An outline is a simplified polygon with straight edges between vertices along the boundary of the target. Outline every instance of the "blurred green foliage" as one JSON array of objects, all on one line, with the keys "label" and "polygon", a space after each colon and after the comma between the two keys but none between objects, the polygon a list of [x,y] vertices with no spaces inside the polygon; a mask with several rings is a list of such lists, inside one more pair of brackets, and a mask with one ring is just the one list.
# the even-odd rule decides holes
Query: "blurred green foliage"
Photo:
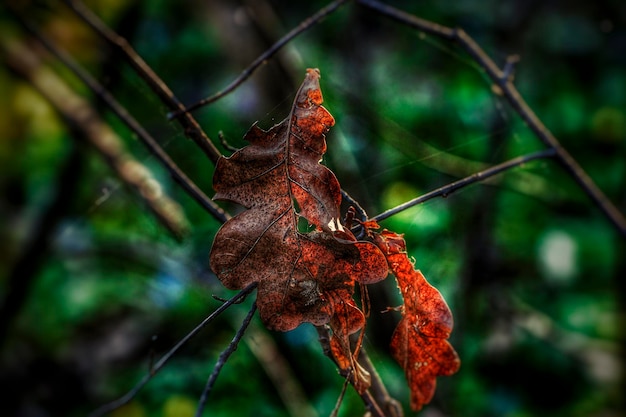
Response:
[{"label": "blurred green foliage", "polygon": [[[220,304],[210,296],[231,297],[208,268],[208,253],[219,223],[183,192],[130,131],[60,64],[50,57],[48,64],[79,94],[88,97],[135,157],[152,171],[165,193],[180,203],[193,229],[182,241],[176,240],[87,144],[79,142],[44,97],[6,66],[0,67],[0,242],[0,296],[17,304],[12,314],[0,318],[4,328],[0,361],[0,414],[10,416],[80,416],[127,392],[155,361]],[[454,376],[439,379],[436,397],[419,415],[482,416],[624,416],[624,306],[626,259],[624,240],[555,161],[540,160],[512,170],[487,183],[469,186],[444,199],[431,200],[382,222],[382,226],[404,234],[417,265],[446,298],[456,319],[451,341],[462,359],[461,370]],[[326,106],[338,121],[327,137],[329,150],[324,160],[348,192],[372,215],[496,163],[543,147],[500,95],[496,95],[479,67],[459,49],[350,3],[293,41],[232,94],[194,114],[214,142],[221,130],[232,145],[243,146],[242,137],[255,120],[265,129],[285,117],[306,67],[320,67]],[[465,29],[499,64],[511,53],[522,56],[515,73],[517,87],[536,113],[622,212],[626,211],[626,6],[620,1],[487,2],[474,0],[417,2],[396,0],[388,3],[434,22]],[[129,41],[185,104],[221,90],[274,41],[328,2],[252,1],[147,1],[91,0],[86,4]],[[305,325],[288,334],[268,333],[256,318],[250,331],[225,366],[209,399],[204,416],[289,416],[289,407],[266,367],[279,366],[263,357],[263,349],[276,349],[315,415],[330,415],[344,382],[322,352],[313,329]],[[46,38],[58,44],[97,77],[158,141],[183,170],[210,196],[213,166],[174,122],[166,121],[167,109],[130,68],[59,1],[20,2]],[[204,329],[127,405],[113,412],[112,417],[193,417],[202,390],[220,352],[227,346],[252,301],[247,299]],[[372,310],[365,345],[392,395],[408,409],[408,393],[401,369],[388,357],[387,344],[399,315],[379,312],[400,302],[392,280],[371,287]],[[26,32],[3,9],[0,24],[4,39],[28,39]],[[363,415],[361,399],[349,388],[340,411],[341,416]],[[22,297],[12,292],[14,285],[24,286]]]}]

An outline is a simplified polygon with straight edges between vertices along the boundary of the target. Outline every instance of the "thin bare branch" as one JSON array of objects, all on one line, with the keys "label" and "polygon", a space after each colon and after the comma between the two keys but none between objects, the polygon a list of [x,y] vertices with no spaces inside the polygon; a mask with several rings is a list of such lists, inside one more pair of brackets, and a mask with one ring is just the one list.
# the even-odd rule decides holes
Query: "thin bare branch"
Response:
[{"label": "thin bare branch", "polygon": [[174,119],[218,100],[231,92],[235,89],[251,76],[257,69],[263,65],[285,45],[293,39],[314,25],[346,3],[351,0],[336,0],[306,19],[280,39],[275,43],[247,67],[243,71],[238,77],[222,90],[215,94],[207,98],[201,100],[183,109],[176,110],[170,113],[169,118]]},{"label": "thin bare branch", "polygon": [[335,406],[332,411],[329,417],[337,417],[346,392],[349,385],[349,380],[350,379],[346,378],[342,386],[342,388],[336,402]]},{"label": "thin bare branch", "polygon": [[458,189],[465,187],[473,183],[479,182],[517,166],[521,165],[536,159],[547,158],[551,158],[556,156],[556,152],[553,148],[544,150],[514,158],[494,166],[483,171],[478,172],[462,179],[446,185],[381,213],[370,220],[381,221],[407,209],[436,197],[446,197]]},{"label": "thin bare branch", "polygon": [[217,162],[221,154],[196,121],[191,114],[184,112],[184,106],[169,88],[151,68],[136,52],[126,39],[120,36],[111,29],[97,16],[79,0],[64,0],[67,5],[86,23],[110,44],[119,49],[130,64],[140,76],[160,98],[165,105],[172,111],[181,111],[181,116],[178,120],[184,130],[185,135],[194,141],[203,151],[213,163]]},{"label": "thin bare branch", "polygon": [[370,373],[372,380],[372,384],[369,391],[377,404],[380,404],[385,417],[403,417],[404,413],[401,404],[396,400],[390,396],[381,378],[364,348],[362,348],[359,354],[359,363],[362,365],[364,369]]},{"label": "thin bare branch", "polygon": [[11,68],[31,83],[51,104],[55,109],[68,123],[76,137],[87,142],[95,148],[121,180],[133,190],[143,200],[159,221],[179,239],[187,233],[188,224],[180,205],[163,193],[150,171],[127,151],[122,140],[99,116],[94,108],[88,102],[78,95],[58,76],[49,68],[43,65],[34,50],[21,42],[8,40],[0,46],[6,56],[6,60]]},{"label": "thin bare branch", "polygon": [[371,9],[382,15],[386,16],[423,32],[450,40],[454,40],[454,29],[443,26],[437,23],[420,18],[398,9],[375,0],[357,0],[358,3]]},{"label": "thin bare branch", "polygon": [[[370,417],[396,417],[391,414],[387,414],[382,411],[386,408],[386,404],[381,404],[377,402],[381,399],[372,394],[372,391],[376,391],[380,389],[387,391],[384,387],[380,388],[378,387],[372,388],[372,387],[360,395],[360,396],[368,412]],[[328,326],[315,326],[318,334],[318,338],[324,354],[336,364],[336,361],[332,353],[330,346],[330,330]],[[361,350],[359,354],[359,364],[368,363],[371,365],[371,362],[367,356],[367,354]],[[348,380],[353,386],[355,379],[351,376],[354,373],[345,374],[345,372],[340,372],[342,376]],[[372,384],[382,384],[382,380],[375,376],[372,380]],[[374,371],[374,374],[378,375],[373,367],[367,371]]]},{"label": "thin bare branch", "polygon": [[240,341],[249,325],[256,310],[256,302],[253,302],[251,307],[248,313],[232,340],[224,351],[220,355],[209,378],[200,398],[196,413],[196,417],[201,417],[207,399],[221,370],[226,363],[231,354],[236,350]]},{"label": "thin bare branch", "polygon": [[[514,84],[510,72],[501,70],[477,43],[463,30],[446,27],[417,17],[374,0],[358,0],[358,3],[394,20],[434,36],[456,43],[468,53],[484,70],[492,81],[500,90],[509,103],[546,147],[554,149],[556,158],[580,187],[591,199],[624,237],[626,237],[626,218],[597,186],[584,170],[547,128],[523,99]],[[514,63],[509,61],[509,67]]]},{"label": "thin bare branch", "polygon": [[103,416],[124,405],[134,398],[137,393],[158,373],[174,354],[201,330],[231,306],[248,296],[256,287],[258,283],[252,283],[238,293],[230,299],[221,305],[183,338],[158,361],[154,366],[128,393],[114,401],[100,407],[92,412],[88,417],[98,417]]},{"label": "thin bare branch", "polygon": [[232,153],[233,153],[239,150],[239,148],[237,148],[229,144],[222,130],[221,132],[221,129],[218,133],[218,137],[220,141],[220,142],[224,148]]},{"label": "thin bare branch", "polygon": [[169,172],[173,179],[195,200],[208,212],[222,223],[229,219],[229,215],[212,200],[182,171],[163,149],[160,145],[139,123],[108,91],[65,52],[49,41],[26,20],[20,15],[21,24],[28,30],[58,59],[68,68],[86,85],[91,89],[102,102],[106,105],[133,131],[149,150]]}]

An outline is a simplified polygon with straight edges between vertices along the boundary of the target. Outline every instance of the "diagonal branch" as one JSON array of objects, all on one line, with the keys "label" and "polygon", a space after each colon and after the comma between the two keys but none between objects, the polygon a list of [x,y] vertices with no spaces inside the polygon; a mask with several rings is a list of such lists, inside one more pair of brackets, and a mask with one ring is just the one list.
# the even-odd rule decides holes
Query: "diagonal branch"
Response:
[{"label": "diagonal branch", "polygon": [[51,69],[44,66],[36,53],[22,42],[6,40],[0,44],[0,52],[4,54],[9,65],[15,72],[29,81],[51,104],[55,109],[67,122],[76,137],[86,141],[96,149],[122,181],[132,189],[143,200],[159,221],[163,224],[178,238],[184,236],[188,229],[187,221],[180,206],[162,192],[149,170],[127,151],[122,140],[99,116],[94,108],[82,97],[78,95],[59,77]]},{"label": "diagonal branch", "polygon": [[238,77],[222,90],[215,94],[207,98],[201,100],[183,109],[179,109],[173,112],[169,116],[170,119],[178,118],[205,105],[212,103],[223,97],[231,92],[251,76],[257,69],[263,65],[285,45],[293,39],[314,25],[333,12],[349,0],[336,0],[306,19],[280,39],[261,55],[241,73]]},{"label": "diagonal branch", "polygon": [[89,417],[100,417],[126,404],[133,399],[136,394],[158,373],[174,354],[201,330],[232,305],[242,301],[257,287],[255,282],[242,290],[230,299],[225,302],[206,318],[183,338],[169,351],[151,368],[149,373],[144,376],[128,393],[116,400],[100,407],[91,413]]},{"label": "diagonal branch", "polygon": [[540,120],[522,97],[513,82],[510,74],[513,61],[509,60],[503,72],[478,44],[462,29],[446,27],[417,17],[400,10],[374,0],[358,0],[358,3],[394,20],[434,36],[456,43],[462,48],[480,65],[506,98],[509,103],[546,147],[554,150],[555,156],[564,168],[611,222],[622,236],[626,237],[626,218],[597,186],[584,170]]},{"label": "diagonal branch", "polygon": [[457,181],[451,183],[406,202],[373,217],[371,220],[380,221],[384,220],[402,211],[436,197],[446,197],[455,191],[474,183],[479,182],[517,166],[521,165],[536,159],[545,158],[551,158],[557,156],[554,148],[545,150],[517,157],[476,173]]},{"label": "diagonal branch", "polygon": [[173,179],[195,200],[208,212],[221,222],[225,222],[230,216],[214,202],[182,171],[157,142],[139,123],[103,86],[73,60],[70,56],[44,37],[26,20],[19,16],[20,22],[29,31],[58,59],[68,68],[86,85],[91,89],[102,102],[106,105],[133,131],[149,150],[169,172]]},{"label": "diagonal branch", "polygon": [[372,378],[372,384],[369,390],[371,396],[382,409],[383,415],[386,417],[403,417],[404,413],[403,412],[402,405],[396,400],[390,396],[380,376],[364,348],[361,348],[359,355],[359,362],[370,374]]},{"label": "diagonal branch", "polygon": [[192,139],[204,152],[214,164],[222,154],[206,135],[191,114],[184,112],[184,106],[170,89],[141,57],[136,52],[126,39],[116,33],[111,29],[97,16],[79,0],[64,0],[67,5],[85,22],[110,44],[119,49],[138,74],[160,98],[165,105],[172,111],[182,111],[181,116],[178,120],[184,130],[185,135]]},{"label": "diagonal branch", "polygon": [[196,417],[201,417],[202,415],[207,398],[214,385],[221,370],[226,363],[230,356],[237,348],[239,343],[250,323],[257,307],[255,301],[252,305],[248,313],[232,340],[224,351],[223,350],[218,359],[202,393],[196,413]]},{"label": "diagonal branch", "polygon": [[[384,385],[366,352],[362,348],[359,353],[359,364],[363,365],[372,376],[372,385],[368,390],[361,394],[359,394],[364,404],[368,411],[370,417],[401,417],[403,414],[395,414],[391,413],[390,405],[395,404],[395,400],[387,395],[387,391]],[[331,335],[329,326],[315,326],[318,336],[319,341],[325,355],[337,365],[337,361],[331,351],[330,342]],[[351,385],[355,386],[355,379],[352,372],[347,373],[339,372]]]}]

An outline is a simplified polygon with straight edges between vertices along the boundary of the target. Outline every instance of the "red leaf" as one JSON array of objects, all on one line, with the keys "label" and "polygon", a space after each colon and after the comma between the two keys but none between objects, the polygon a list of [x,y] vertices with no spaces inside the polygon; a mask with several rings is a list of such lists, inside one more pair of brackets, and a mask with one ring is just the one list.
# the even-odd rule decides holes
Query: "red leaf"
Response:
[{"label": "red leaf", "polygon": [[[453,318],[449,308],[439,291],[429,284],[419,270],[415,270],[406,253],[406,243],[401,235],[385,230],[379,234],[373,232],[374,240],[386,256],[389,267],[395,276],[404,301],[402,309],[403,316],[393,334],[390,346],[392,355],[404,370],[411,392],[411,409],[418,410],[432,399],[436,386],[436,377],[442,375],[451,375],[459,369],[460,361],[457,354],[448,341],[453,325]],[[377,225],[365,225],[374,229]]]},{"label": "red leaf", "polygon": [[365,392],[369,387],[371,383],[371,377],[369,373],[359,365],[356,359],[360,346],[356,347],[355,352],[352,352],[349,336],[363,328],[365,324],[365,317],[363,313],[354,303],[350,297],[344,297],[336,300],[335,313],[330,322],[330,326],[332,333],[329,343],[331,352],[337,365],[344,375],[350,376],[354,387],[361,394]]},{"label": "red leaf", "polygon": [[211,267],[225,286],[231,289],[241,289],[253,282],[258,282],[257,305],[262,320],[269,329],[288,331],[305,322],[321,325],[329,323],[336,313],[347,314],[347,321],[335,320],[334,332],[341,338],[355,331],[353,323],[363,324],[353,311],[346,313],[354,288],[354,281],[365,283],[375,282],[385,278],[388,272],[385,258],[375,245],[369,242],[357,242],[352,233],[341,226],[339,219],[340,185],[332,172],[319,163],[326,149],[325,134],[334,123],[334,119],[322,105],[322,96],[319,86],[319,70],[309,69],[296,97],[290,115],[279,124],[265,132],[254,124],[245,137],[250,144],[229,157],[218,160],[213,181],[216,199],[227,200],[243,205],[247,209],[223,225],[216,236],[210,255]]}]

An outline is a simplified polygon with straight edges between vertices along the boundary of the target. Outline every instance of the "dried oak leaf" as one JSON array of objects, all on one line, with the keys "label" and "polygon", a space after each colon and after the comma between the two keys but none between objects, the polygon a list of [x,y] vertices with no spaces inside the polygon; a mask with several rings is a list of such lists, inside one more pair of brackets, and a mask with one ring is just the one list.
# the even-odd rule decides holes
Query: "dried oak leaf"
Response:
[{"label": "dried oak leaf", "polygon": [[[336,311],[350,311],[349,323],[359,322],[358,313],[344,306],[352,302],[354,282],[371,283],[384,279],[388,272],[386,260],[376,245],[369,242],[357,242],[351,232],[343,228],[339,220],[341,199],[340,186],[334,174],[320,163],[326,149],[325,134],[334,124],[334,118],[321,104],[323,100],[319,84],[320,75],[318,69],[308,69],[302,85],[298,91],[290,115],[266,132],[254,124],[245,137],[249,144],[229,157],[220,157],[214,174],[213,185],[216,192],[215,199],[233,201],[247,209],[225,223],[216,235],[210,255],[210,266],[228,289],[241,289],[254,282],[258,282],[257,303],[261,319],[268,328],[286,332],[305,322],[321,325],[328,324]],[[332,330],[339,335],[359,330],[342,328]]]},{"label": "dried oak leaf", "polygon": [[420,271],[415,269],[406,252],[406,244],[401,234],[384,230],[380,233],[373,233],[374,240],[386,256],[390,269],[396,278],[404,303],[401,309],[403,316],[394,332],[390,345],[392,355],[404,370],[411,393],[410,404],[413,410],[419,410],[432,399],[436,386],[436,377],[455,373],[460,368],[460,359],[448,340],[453,327],[453,319],[450,309],[438,290],[428,283]]}]

